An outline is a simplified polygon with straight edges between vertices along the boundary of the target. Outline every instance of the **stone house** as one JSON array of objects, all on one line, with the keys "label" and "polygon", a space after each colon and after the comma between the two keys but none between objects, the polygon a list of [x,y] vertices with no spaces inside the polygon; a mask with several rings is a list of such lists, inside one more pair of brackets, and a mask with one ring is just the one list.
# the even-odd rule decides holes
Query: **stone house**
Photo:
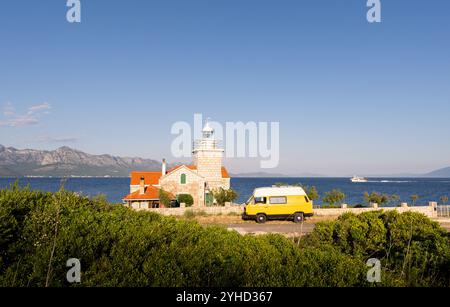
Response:
[{"label": "stone house", "polygon": [[207,122],[203,130],[201,139],[194,142],[193,151],[193,163],[190,165],[180,165],[166,171],[166,161],[163,160],[161,172],[132,172],[130,183],[130,194],[123,199],[125,203],[134,208],[148,208],[160,206],[159,195],[159,190],[161,189],[168,193],[174,200],[179,195],[184,194],[188,194],[192,196],[194,201],[194,206],[198,207],[212,205],[214,202],[212,191],[219,188],[230,189],[230,177],[226,169],[222,164],[223,154],[224,150],[219,147],[214,135],[214,131]]}]

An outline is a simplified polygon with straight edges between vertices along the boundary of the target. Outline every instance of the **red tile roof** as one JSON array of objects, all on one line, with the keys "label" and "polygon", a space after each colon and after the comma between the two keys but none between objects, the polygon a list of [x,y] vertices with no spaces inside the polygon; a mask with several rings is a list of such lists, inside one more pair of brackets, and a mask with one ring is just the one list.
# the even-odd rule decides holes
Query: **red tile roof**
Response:
[{"label": "red tile roof", "polygon": [[[197,170],[197,167],[194,165],[179,165],[169,170],[167,173],[168,174],[175,171],[179,169],[180,167],[185,166],[190,169],[193,170]],[[223,166],[221,170],[222,178],[230,178],[229,174],[226,168],[224,167]]]},{"label": "red tile roof", "polygon": [[140,194],[140,190],[138,190],[128,195],[123,199],[126,200],[158,200],[159,198],[159,189],[156,188],[152,186],[149,186],[145,188],[145,190],[144,194]]},{"label": "red tile roof", "polygon": [[[159,200],[159,188],[157,188],[153,186],[149,186],[145,188],[145,190],[144,194],[139,194],[140,190],[138,190],[126,196],[123,200],[127,201],[128,200]],[[174,199],[176,198],[172,193],[166,192],[168,194],[169,198]]]},{"label": "red tile roof", "polygon": [[224,167],[223,166],[221,171],[222,175],[222,178],[230,178],[229,174],[226,168]]},{"label": "red tile roof", "polygon": [[139,185],[141,177],[144,177],[145,185],[155,185],[159,184],[159,180],[162,174],[161,172],[131,172],[131,178],[130,185]]}]

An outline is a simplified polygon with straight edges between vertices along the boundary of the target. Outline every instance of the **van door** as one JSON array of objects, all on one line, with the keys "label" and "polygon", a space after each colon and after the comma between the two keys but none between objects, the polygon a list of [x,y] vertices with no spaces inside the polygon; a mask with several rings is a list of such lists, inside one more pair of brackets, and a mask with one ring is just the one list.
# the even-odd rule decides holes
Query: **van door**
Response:
[{"label": "van door", "polygon": [[254,200],[254,210],[253,214],[264,213],[267,215],[270,214],[267,212],[268,208],[267,197],[255,197]]},{"label": "van door", "polygon": [[289,211],[288,204],[288,200],[286,196],[271,196],[273,197],[269,197],[268,201],[270,208],[270,214],[273,215],[281,216],[290,214]]}]

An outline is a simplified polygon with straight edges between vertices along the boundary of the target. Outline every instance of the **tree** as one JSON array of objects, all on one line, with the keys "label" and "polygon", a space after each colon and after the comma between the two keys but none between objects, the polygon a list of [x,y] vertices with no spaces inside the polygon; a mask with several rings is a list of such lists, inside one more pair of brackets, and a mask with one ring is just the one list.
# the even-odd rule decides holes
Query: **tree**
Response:
[{"label": "tree", "polygon": [[159,196],[160,204],[165,205],[163,206],[169,208],[170,206],[171,198],[169,194],[163,190],[161,189],[159,189]]},{"label": "tree", "polygon": [[281,182],[276,182],[274,185],[275,187],[279,187],[288,186],[288,184]]},{"label": "tree", "polygon": [[220,188],[213,191],[212,192],[214,198],[219,206],[223,206],[228,202],[233,202],[238,196],[237,192],[232,189],[224,190],[226,189]]},{"label": "tree", "polygon": [[296,183],[290,184],[283,182],[278,182],[273,185],[276,187],[287,187],[291,186],[296,187],[302,187],[304,186],[300,183]]},{"label": "tree", "polygon": [[185,207],[191,207],[193,205],[194,201],[192,195],[188,194],[182,194],[178,195],[178,201],[180,204],[183,203],[187,206]]},{"label": "tree", "polygon": [[394,194],[390,196],[390,201],[395,205],[396,205],[400,202],[400,198],[401,199],[399,195]]},{"label": "tree", "polygon": [[410,195],[412,196],[410,197],[413,203],[413,207],[414,206],[416,202],[419,198],[419,196],[415,194],[414,195]]},{"label": "tree", "polygon": [[443,196],[442,195],[441,200],[442,205],[447,205],[447,204],[449,200],[448,196]]},{"label": "tree", "polygon": [[390,200],[394,200],[391,198],[394,196],[390,196],[387,194],[382,194],[377,192],[373,192],[369,194],[368,192],[365,192],[363,198],[364,196],[364,200],[367,204],[376,203],[381,206],[382,205],[386,203]]},{"label": "tree", "polygon": [[337,189],[333,189],[332,191],[326,192],[324,197],[323,198],[324,203],[326,203],[332,206],[337,205],[335,204],[340,203],[345,199],[346,195],[341,191]]},{"label": "tree", "polygon": [[309,199],[313,201],[317,200],[320,197],[316,187],[314,186],[310,186],[312,187],[307,187],[305,190]]}]

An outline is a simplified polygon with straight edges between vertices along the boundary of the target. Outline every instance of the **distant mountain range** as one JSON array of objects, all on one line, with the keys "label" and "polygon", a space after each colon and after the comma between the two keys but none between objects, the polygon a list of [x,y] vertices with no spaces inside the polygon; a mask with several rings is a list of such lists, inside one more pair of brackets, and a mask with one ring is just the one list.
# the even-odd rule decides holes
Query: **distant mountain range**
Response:
[{"label": "distant mountain range", "polygon": [[392,178],[450,178],[450,167],[446,167],[441,169],[435,170],[431,172],[423,174],[411,173],[402,173],[383,175],[368,175],[365,177],[383,178],[387,177]]},{"label": "distant mountain range", "polygon": [[161,163],[155,160],[129,157],[118,157],[110,155],[92,155],[67,147],[62,147],[52,151],[25,149],[21,150],[11,147],[5,147],[0,144],[0,176],[5,177],[38,176],[102,176],[127,177],[132,170],[151,171],[161,170]]},{"label": "distant mountain range", "polygon": [[[78,150],[67,147],[62,147],[52,151],[27,149],[18,149],[11,147],[7,147],[0,145],[0,177],[12,177],[35,176],[52,177],[75,176],[98,176],[127,177],[131,171],[157,171],[161,169],[161,162],[151,159],[146,159],[135,157],[119,157],[106,154],[102,155],[91,155]],[[243,173],[231,174],[231,177],[265,177],[269,178],[284,177],[324,177],[320,175],[307,173],[295,175],[288,175],[279,173],[257,172]],[[450,166],[424,174],[411,174],[397,175],[397,177],[416,177],[439,178],[450,178]],[[374,176],[377,177],[392,177],[393,175],[388,176]],[[178,164],[174,164],[167,167],[171,167]]]},{"label": "distant mountain range", "polygon": [[450,167],[446,167],[446,168],[439,169],[431,172],[424,175],[425,177],[442,178],[450,178]]}]

